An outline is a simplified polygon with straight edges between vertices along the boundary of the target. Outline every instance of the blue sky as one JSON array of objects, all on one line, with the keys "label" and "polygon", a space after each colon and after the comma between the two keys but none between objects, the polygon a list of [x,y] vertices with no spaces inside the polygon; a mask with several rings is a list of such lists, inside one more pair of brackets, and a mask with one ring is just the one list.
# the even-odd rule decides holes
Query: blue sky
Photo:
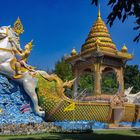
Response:
[{"label": "blue sky", "polygon": [[[91,28],[97,17],[97,7],[91,5],[91,0],[21,0],[23,1],[17,0],[8,0],[4,1],[0,1],[2,5],[0,9],[0,26],[8,25],[12,25],[19,15],[24,27],[24,32],[21,36],[21,45],[23,49],[24,45],[32,39],[34,39],[34,47],[30,56],[28,63],[37,67],[44,70],[52,69],[57,61],[64,55],[70,53],[74,46],[79,53],[81,47],[85,40]],[[107,25],[109,31],[114,42],[119,50],[122,46],[125,43],[128,48],[128,52],[132,53],[134,49],[135,56],[134,59],[127,64],[140,64],[139,60],[140,50],[140,43],[134,43],[133,40],[134,36],[137,35],[137,31],[133,31],[134,23],[134,18],[132,17],[122,24],[120,21],[116,20],[114,24],[111,28]],[[102,19],[106,22],[107,15],[108,15],[111,9],[108,7],[106,5],[107,0],[100,0],[101,12]]]}]

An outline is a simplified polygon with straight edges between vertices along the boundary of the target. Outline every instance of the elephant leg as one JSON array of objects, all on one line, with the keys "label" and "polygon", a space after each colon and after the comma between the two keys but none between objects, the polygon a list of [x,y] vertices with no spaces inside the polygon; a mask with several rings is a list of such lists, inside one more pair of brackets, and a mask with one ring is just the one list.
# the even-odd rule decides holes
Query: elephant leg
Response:
[{"label": "elephant leg", "polygon": [[26,78],[25,80],[24,78],[23,85],[24,89],[31,99],[32,102],[34,106],[34,109],[35,113],[42,117],[46,116],[45,115],[45,111],[42,111],[42,109],[38,104],[38,98],[36,93],[35,90],[37,83],[37,79],[35,78]]}]

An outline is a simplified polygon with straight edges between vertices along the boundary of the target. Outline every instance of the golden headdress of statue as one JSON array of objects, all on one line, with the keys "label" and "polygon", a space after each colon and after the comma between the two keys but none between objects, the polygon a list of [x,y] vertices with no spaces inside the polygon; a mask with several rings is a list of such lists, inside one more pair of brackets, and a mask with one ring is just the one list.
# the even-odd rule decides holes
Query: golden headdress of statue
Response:
[{"label": "golden headdress of statue", "polygon": [[24,32],[23,27],[23,26],[19,17],[18,17],[14,24],[13,30],[19,35],[23,33]]},{"label": "golden headdress of statue", "polygon": [[30,42],[25,45],[28,45],[29,50],[31,50],[33,46],[33,40],[30,41]]}]

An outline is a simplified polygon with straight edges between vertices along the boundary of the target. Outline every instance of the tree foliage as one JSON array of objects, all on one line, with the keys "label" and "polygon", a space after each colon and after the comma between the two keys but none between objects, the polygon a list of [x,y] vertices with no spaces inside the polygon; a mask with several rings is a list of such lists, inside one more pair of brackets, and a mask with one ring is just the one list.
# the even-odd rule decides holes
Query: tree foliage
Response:
[{"label": "tree foliage", "polygon": [[101,85],[102,93],[109,94],[113,94],[117,93],[119,87],[118,82],[116,76],[117,75],[113,72],[108,72],[110,73],[102,74],[102,80]]},{"label": "tree foliage", "polygon": [[140,72],[138,68],[138,65],[127,65],[124,71],[124,77],[125,89],[127,89],[129,87],[133,86],[133,88],[132,93],[136,93],[136,92],[140,91]]},{"label": "tree foliage", "polygon": [[[134,39],[135,42],[138,42],[140,39],[140,0],[108,0],[108,1],[107,5],[111,7],[112,9],[112,10],[108,16],[107,19],[108,19],[107,22],[111,27],[113,24],[113,23],[116,19],[117,18],[123,22],[130,16],[134,16],[136,20],[135,21],[135,27],[132,29],[137,30],[138,30],[138,34]],[[92,4],[98,5],[98,1],[100,0],[92,0]]]},{"label": "tree foliage", "polygon": [[65,62],[63,57],[62,59],[58,61],[55,65],[54,73],[58,75],[63,81],[70,80],[74,79],[73,78],[72,69],[71,65]]},{"label": "tree foliage", "polygon": [[86,88],[86,92],[90,94],[89,95],[93,94],[94,90],[94,78],[93,74],[87,74],[89,73],[85,74],[82,74],[79,79],[79,85],[77,86],[79,86],[78,90],[80,91],[78,92],[85,90]]}]

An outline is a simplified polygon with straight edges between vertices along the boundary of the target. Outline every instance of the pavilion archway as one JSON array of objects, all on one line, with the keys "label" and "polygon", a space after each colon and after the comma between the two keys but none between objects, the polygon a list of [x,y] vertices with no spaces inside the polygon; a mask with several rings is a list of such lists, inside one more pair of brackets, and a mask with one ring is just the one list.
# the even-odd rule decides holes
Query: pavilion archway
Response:
[{"label": "pavilion archway", "polygon": [[93,95],[94,89],[94,73],[90,67],[86,68],[80,69],[79,68],[78,73],[76,77],[75,90],[74,92],[76,92],[79,94],[76,94],[75,98],[79,96],[80,97],[84,96],[84,97]]},{"label": "pavilion archway", "polygon": [[120,77],[117,69],[110,67],[106,66],[108,67],[103,67],[101,71],[101,78],[102,76],[101,81],[101,93],[103,94],[107,94],[111,95],[110,94],[114,95],[114,94],[118,93],[119,87],[119,77]]}]

